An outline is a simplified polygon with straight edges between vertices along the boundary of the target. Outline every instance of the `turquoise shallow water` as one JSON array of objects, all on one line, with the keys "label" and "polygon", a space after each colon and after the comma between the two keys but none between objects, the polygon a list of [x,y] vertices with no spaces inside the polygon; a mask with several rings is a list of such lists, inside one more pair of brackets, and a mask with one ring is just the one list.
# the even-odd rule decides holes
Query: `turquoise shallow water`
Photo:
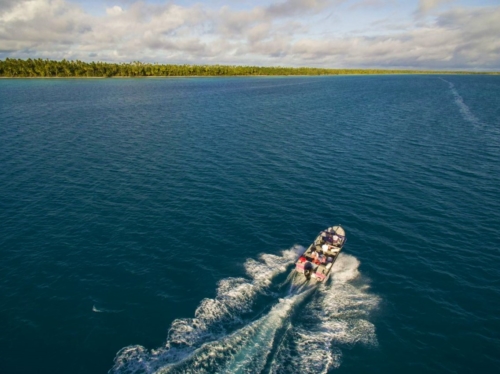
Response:
[{"label": "turquoise shallow water", "polygon": [[[245,372],[249,373],[496,372],[500,364],[500,76],[353,76],[341,77],[60,80],[0,80],[0,373],[62,373]],[[297,253],[324,228],[341,222],[349,238],[330,283],[299,294],[291,293],[287,277]]]}]

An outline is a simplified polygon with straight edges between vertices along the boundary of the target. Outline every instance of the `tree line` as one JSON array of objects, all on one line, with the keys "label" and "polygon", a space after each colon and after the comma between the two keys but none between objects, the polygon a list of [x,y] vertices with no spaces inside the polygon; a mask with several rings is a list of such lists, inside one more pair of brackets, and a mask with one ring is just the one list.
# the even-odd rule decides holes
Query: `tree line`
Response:
[{"label": "tree line", "polygon": [[274,67],[219,65],[183,65],[135,62],[125,63],[85,62],[77,60],[65,60],[59,61],[44,59],[15,59],[8,58],[0,61],[0,77],[164,77],[187,76],[263,76],[324,75],[369,74],[444,74],[448,73],[459,74],[482,74],[475,72],[455,71],[451,72],[437,71],[380,69],[333,69],[302,67]]}]

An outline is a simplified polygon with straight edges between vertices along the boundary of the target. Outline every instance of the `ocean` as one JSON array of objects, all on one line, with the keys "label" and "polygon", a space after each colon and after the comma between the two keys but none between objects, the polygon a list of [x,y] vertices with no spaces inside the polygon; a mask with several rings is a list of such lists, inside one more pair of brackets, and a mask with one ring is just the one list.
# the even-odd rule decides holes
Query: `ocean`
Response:
[{"label": "ocean", "polygon": [[[498,373],[500,360],[500,76],[466,75],[378,75],[370,76],[135,79],[0,79],[0,370],[1,374],[126,373]],[[293,288],[293,263],[321,230],[338,223],[346,230],[347,242],[328,282],[314,287]]]}]

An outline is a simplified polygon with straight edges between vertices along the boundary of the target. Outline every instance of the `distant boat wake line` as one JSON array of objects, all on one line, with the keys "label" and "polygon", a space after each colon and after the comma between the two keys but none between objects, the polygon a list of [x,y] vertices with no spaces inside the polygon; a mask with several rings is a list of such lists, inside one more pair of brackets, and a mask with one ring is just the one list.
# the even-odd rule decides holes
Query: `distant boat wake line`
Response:
[{"label": "distant boat wake line", "polygon": [[[320,285],[316,288],[302,287],[300,291],[292,291],[291,279],[280,285],[273,284],[273,278],[286,271],[305,248],[295,247],[278,256],[267,254],[261,256],[260,261],[250,259],[244,264],[250,279],[238,278],[221,279],[215,299],[204,299],[195,312],[195,317],[190,319],[178,319],[173,322],[164,346],[150,351],[141,346],[128,346],[118,352],[111,373],[243,373],[270,373],[277,374],[293,372],[314,373],[326,373],[329,369],[340,365],[342,353],[338,346],[360,343],[368,345],[377,345],[374,325],[367,320],[370,312],[379,305],[380,298],[368,292],[368,284],[355,285],[350,282],[355,279],[359,284],[358,261],[354,256],[341,254],[334,266],[331,283]],[[256,319],[248,318],[257,299],[264,296],[273,298],[268,311]]]},{"label": "distant boat wake line", "polygon": [[465,120],[466,120],[471,123],[477,128],[481,126],[481,123],[477,117],[471,112],[469,107],[464,103],[463,99],[455,88],[454,84],[442,78],[438,78],[447,83],[448,83],[450,89],[455,98],[455,102],[459,108],[460,111]]},{"label": "distant boat wake line", "polygon": [[100,307],[98,307],[95,305],[93,305],[92,311],[96,313],[120,313],[124,311],[122,308],[122,310],[112,309],[108,309]]}]

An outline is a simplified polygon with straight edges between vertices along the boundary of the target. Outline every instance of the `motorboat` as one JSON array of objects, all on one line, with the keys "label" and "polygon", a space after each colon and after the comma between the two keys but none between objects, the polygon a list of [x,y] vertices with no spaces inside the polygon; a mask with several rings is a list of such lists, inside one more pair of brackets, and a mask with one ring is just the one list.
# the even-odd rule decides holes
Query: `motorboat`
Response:
[{"label": "motorboat", "polygon": [[315,240],[297,261],[295,269],[298,273],[303,273],[307,280],[314,279],[319,282],[323,282],[329,277],[332,268],[342,249],[346,242],[345,230],[339,225],[337,225],[320,232]]}]

